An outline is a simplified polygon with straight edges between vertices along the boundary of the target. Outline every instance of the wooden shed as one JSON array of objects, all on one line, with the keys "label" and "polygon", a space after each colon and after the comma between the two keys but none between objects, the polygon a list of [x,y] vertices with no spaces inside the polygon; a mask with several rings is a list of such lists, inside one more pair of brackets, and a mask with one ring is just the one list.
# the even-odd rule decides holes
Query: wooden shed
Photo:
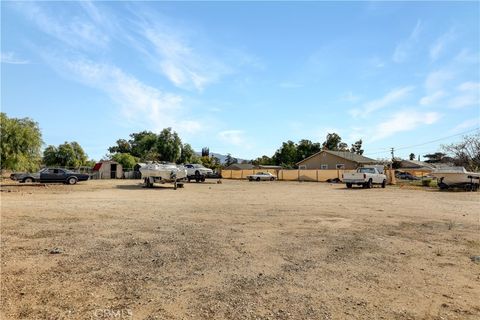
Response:
[{"label": "wooden shed", "polygon": [[115,161],[111,160],[107,160],[105,161],[101,161],[95,164],[94,168],[93,169],[94,175],[99,179],[119,179],[123,177],[123,170],[122,165]]}]

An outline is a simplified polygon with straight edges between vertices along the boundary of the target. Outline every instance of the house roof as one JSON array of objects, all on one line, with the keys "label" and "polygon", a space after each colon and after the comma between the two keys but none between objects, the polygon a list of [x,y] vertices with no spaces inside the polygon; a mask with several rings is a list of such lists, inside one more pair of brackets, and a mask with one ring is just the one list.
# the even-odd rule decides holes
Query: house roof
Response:
[{"label": "house roof", "polygon": [[255,167],[254,165],[247,163],[233,163],[235,164],[231,164],[224,169],[231,170],[247,170],[254,169]]},{"label": "house roof", "polygon": [[355,162],[361,164],[367,164],[378,163],[379,161],[370,158],[354,153],[347,151],[337,151],[325,150],[321,150],[321,151],[314,154],[298,162],[297,165],[298,165],[307,160],[318,155],[319,154],[323,152],[328,153],[341,158]]},{"label": "house roof", "polygon": [[402,160],[401,163],[401,167],[404,168],[421,168],[419,167],[428,168],[432,168],[433,170],[434,166],[432,164],[421,161],[415,160]]}]

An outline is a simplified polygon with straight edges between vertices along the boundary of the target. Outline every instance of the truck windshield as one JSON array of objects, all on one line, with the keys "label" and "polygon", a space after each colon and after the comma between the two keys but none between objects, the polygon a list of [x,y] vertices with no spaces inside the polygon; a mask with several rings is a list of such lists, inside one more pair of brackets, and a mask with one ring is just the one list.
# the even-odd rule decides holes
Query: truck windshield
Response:
[{"label": "truck windshield", "polygon": [[358,171],[358,172],[363,173],[370,173],[374,174],[375,173],[375,169],[373,168],[360,168]]}]

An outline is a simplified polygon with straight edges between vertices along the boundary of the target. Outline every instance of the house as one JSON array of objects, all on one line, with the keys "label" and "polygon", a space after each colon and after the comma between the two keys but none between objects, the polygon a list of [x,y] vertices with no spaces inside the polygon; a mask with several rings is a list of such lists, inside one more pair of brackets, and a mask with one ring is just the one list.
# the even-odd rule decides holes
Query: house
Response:
[{"label": "house", "polygon": [[426,162],[414,160],[401,160],[399,165],[399,169],[413,170],[420,171],[425,171],[430,172],[434,170],[435,169],[435,165]]},{"label": "house", "polygon": [[331,169],[335,170],[336,169],[353,170],[362,165],[377,164],[382,164],[379,161],[357,154],[347,151],[339,151],[323,150],[302,160],[296,164],[299,169]]},{"label": "house", "polygon": [[98,179],[119,179],[123,177],[123,170],[122,165],[115,161],[111,160],[104,160],[106,161],[101,161],[95,164],[94,169],[93,167],[94,176]]},{"label": "house", "polygon": [[226,170],[250,170],[255,169],[255,166],[251,164],[247,163],[235,163],[231,164],[223,169]]}]

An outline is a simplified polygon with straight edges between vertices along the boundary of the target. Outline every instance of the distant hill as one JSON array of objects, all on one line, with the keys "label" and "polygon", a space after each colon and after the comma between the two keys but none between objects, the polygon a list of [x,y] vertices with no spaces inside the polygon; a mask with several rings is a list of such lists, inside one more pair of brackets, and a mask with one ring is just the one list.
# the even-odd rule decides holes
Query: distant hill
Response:
[{"label": "distant hill", "polygon": [[[220,161],[220,163],[224,164],[227,156],[222,154],[211,152],[210,151],[210,156],[213,156],[219,159]],[[245,160],[243,159],[237,158],[236,157],[232,155],[232,157],[236,158],[238,161],[240,163]],[[201,152],[196,152],[197,155],[201,156]]]}]

